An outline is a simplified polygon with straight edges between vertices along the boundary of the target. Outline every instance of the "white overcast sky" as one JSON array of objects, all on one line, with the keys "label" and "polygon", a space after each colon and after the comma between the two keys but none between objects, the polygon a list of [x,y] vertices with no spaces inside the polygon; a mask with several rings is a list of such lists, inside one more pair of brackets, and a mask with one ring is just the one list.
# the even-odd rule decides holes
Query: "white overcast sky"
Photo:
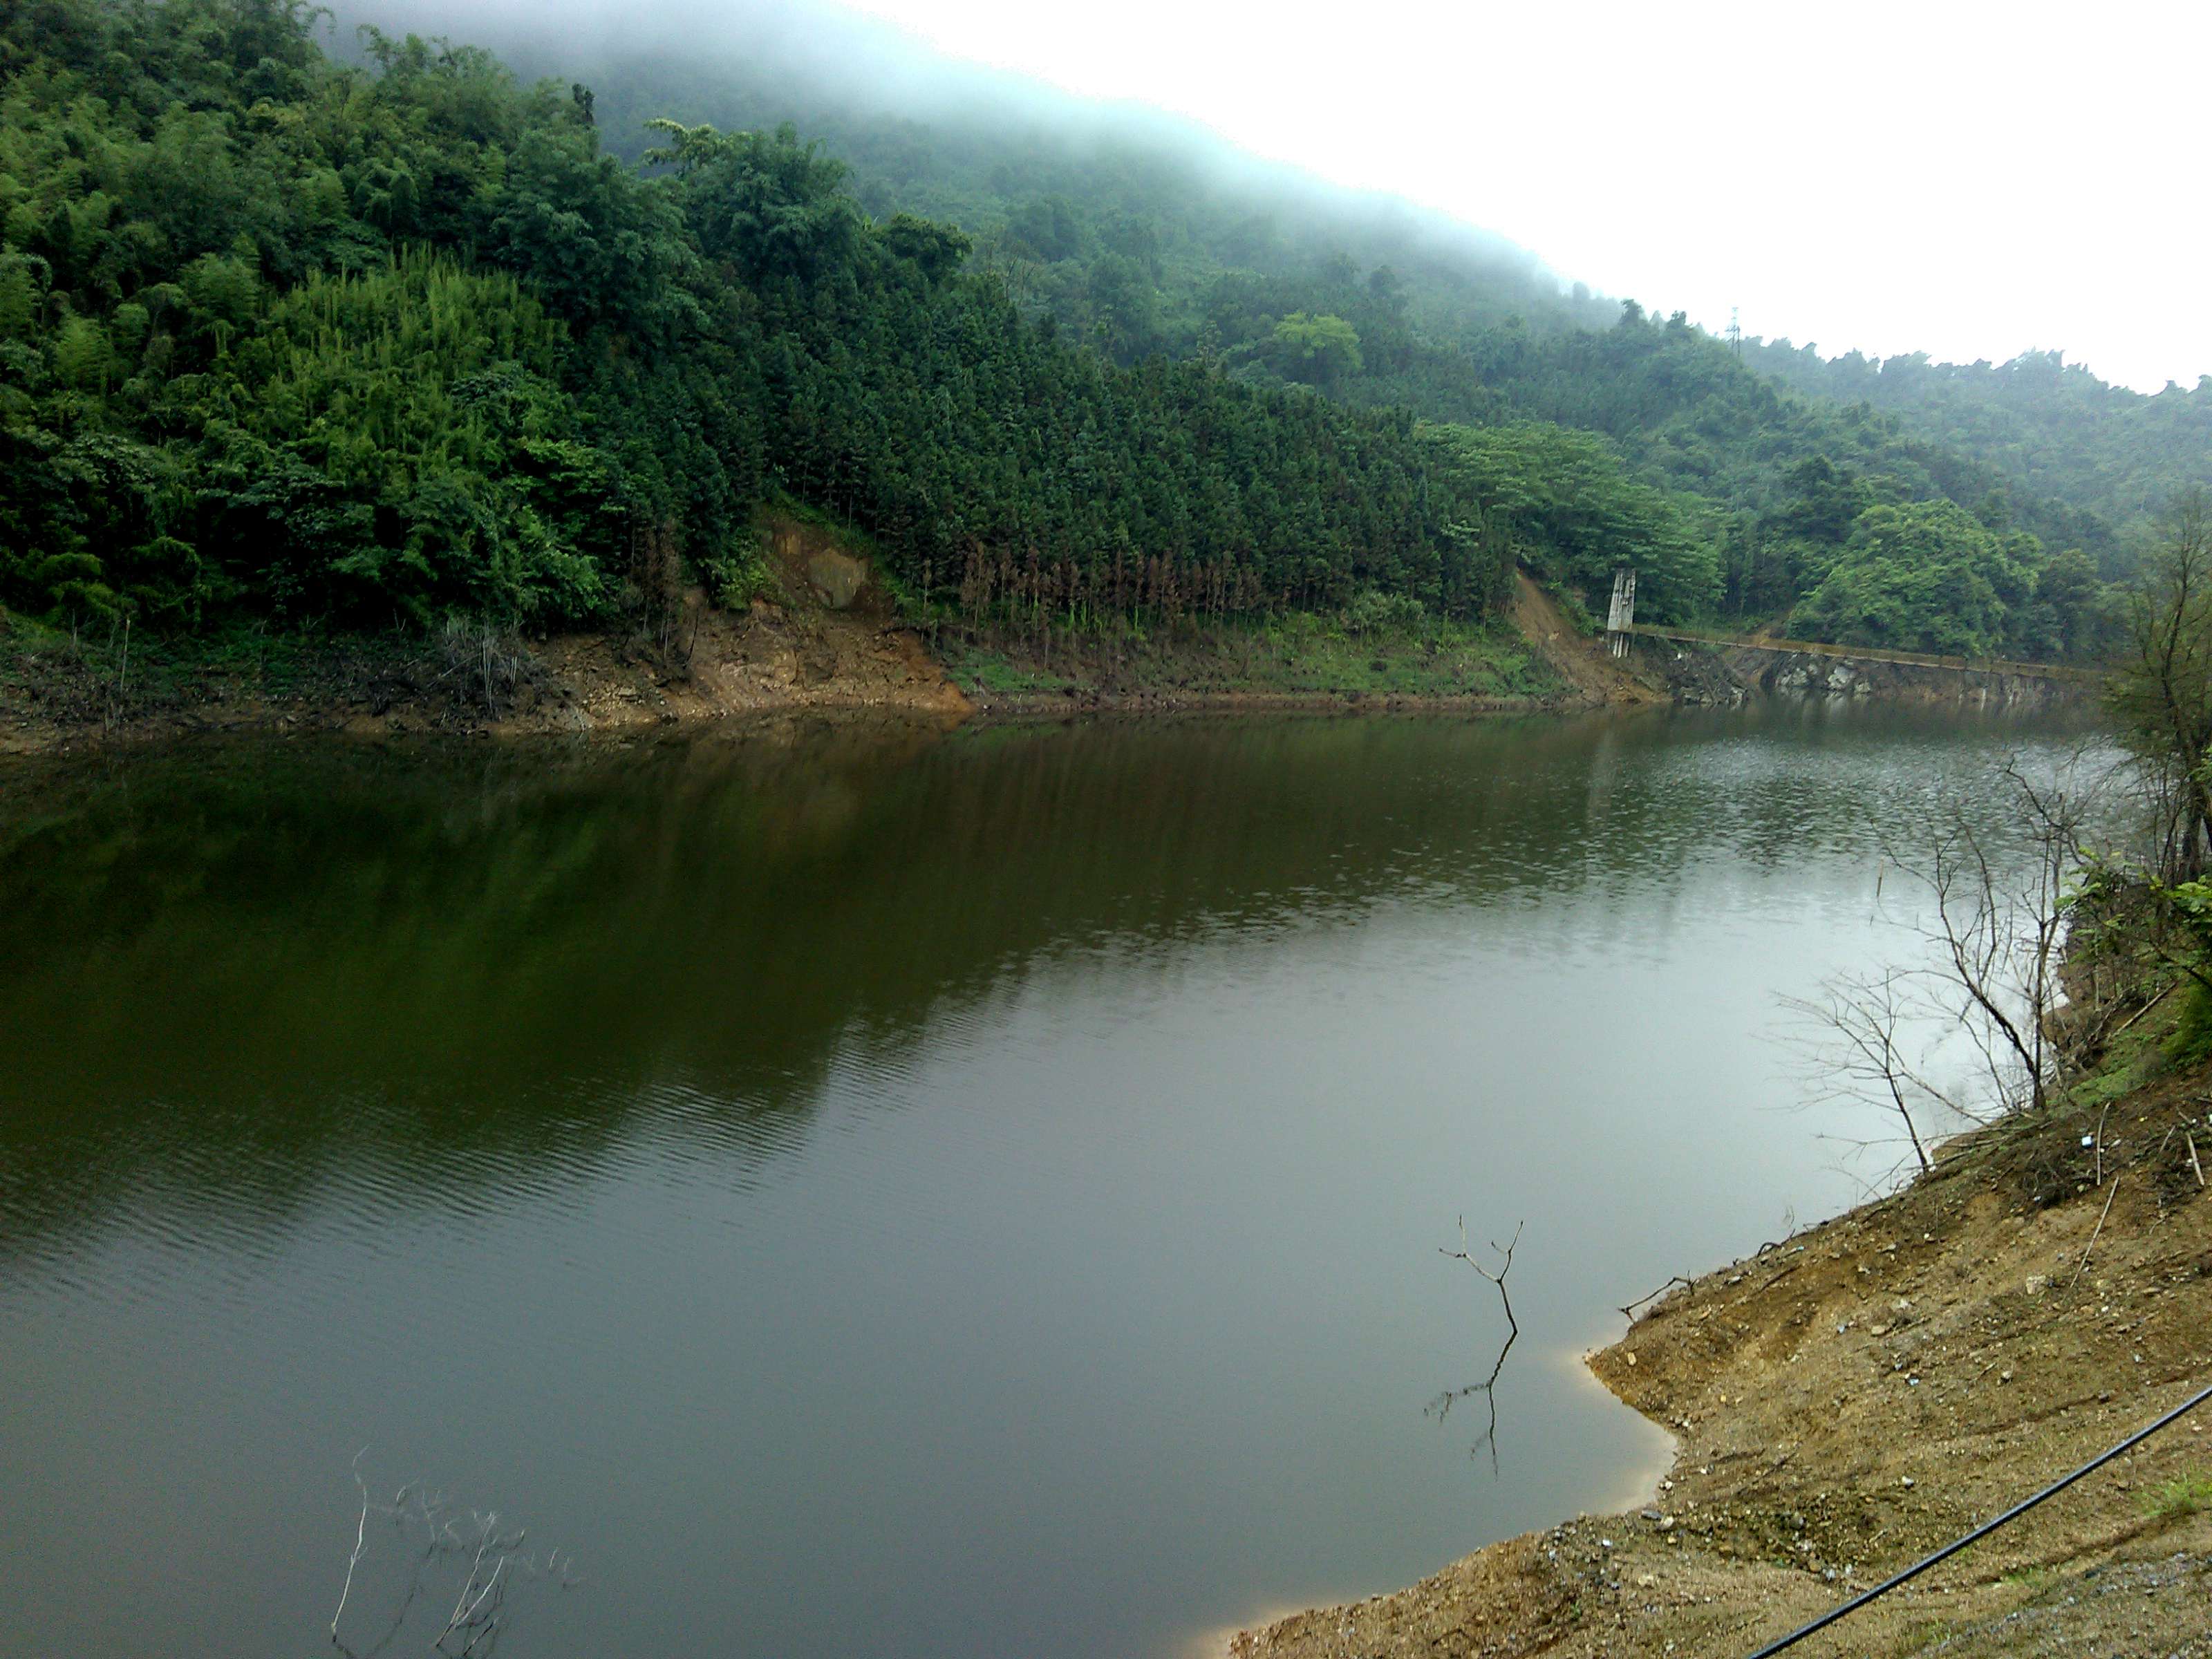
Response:
[{"label": "white overcast sky", "polygon": [[2057,347],[2105,376],[2148,390],[2212,372],[2212,216],[2205,199],[2212,129],[2212,3],[1957,3],[1953,0],[1491,5],[1487,0],[1275,0],[1265,5],[1219,0],[860,0],[857,7],[953,55],[1018,71],[1091,97],[1140,101],[1201,120],[1238,144],[1347,185],[1388,190],[1500,232],[1567,276],[1721,329],[1735,305],[1746,332],[1884,356],[1916,349],[1963,362]]}]

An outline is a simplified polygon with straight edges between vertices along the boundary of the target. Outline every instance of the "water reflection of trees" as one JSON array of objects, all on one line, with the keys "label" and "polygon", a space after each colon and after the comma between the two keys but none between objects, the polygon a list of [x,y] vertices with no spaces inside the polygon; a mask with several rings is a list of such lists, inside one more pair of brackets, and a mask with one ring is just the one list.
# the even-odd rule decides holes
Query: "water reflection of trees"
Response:
[{"label": "water reflection of trees", "polygon": [[[1713,792],[1662,786],[1655,760],[1711,721],[1211,720],[957,732],[798,722],[626,747],[388,750],[321,744],[222,743],[0,778],[0,1245],[85,1217],[150,1177],[276,1215],[336,1159],[375,1158],[402,1201],[429,1201],[507,1170],[584,1171],[657,1129],[698,1155],[757,1162],[789,1141],[841,1063],[896,1075],[929,1032],[973,1017],[1045,963],[1167,956],[1225,932],[1262,939],[1396,899],[1475,904],[1601,883],[1623,892],[1666,884],[1679,862],[1651,853],[1717,835]],[[1589,788],[1593,744],[1609,732],[1607,787]]]}]

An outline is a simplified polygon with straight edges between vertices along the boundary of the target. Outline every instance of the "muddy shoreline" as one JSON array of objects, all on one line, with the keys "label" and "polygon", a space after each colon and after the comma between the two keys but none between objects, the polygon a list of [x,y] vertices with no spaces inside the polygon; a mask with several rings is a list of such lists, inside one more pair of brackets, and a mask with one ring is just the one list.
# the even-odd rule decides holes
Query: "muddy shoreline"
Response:
[{"label": "muddy shoreline", "polygon": [[341,688],[310,696],[270,696],[229,689],[197,702],[135,710],[116,718],[57,719],[17,703],[0,702],[0,756],[64,756],[148,746],[205,734],[333,735],[371,740],[452,738],[496,740],[561,737],[622,741],[649,732],[707,732],[720,726],[802,714],[861,720],[877,717],[943,723],[947,728],[973,723],[1063,720],[1088,716],[1299,714],[1340,716],[1422,714],[1471,715],[1566,713],[1601,705],[1565,696],[1534,696],[1376,695],[1362,692],[1196,691],[1182,688],[972,696],[950,683],[919,696],[876,695],[843,684],[726,696],[641,671],[574,684],[494,713],[460,700],[415,697],[392,702]]},{"label": "muddy shoreline", "polygon": [[[1491,1545],[1407,1589],[1277,1620],[1236,1636],[1227,1650],[1239,1659],[1332,1655],[1661,1654],[1741,1658],[2083,1462],[2196,1390],[2212,1372],[2212,1205],[2183,1148],[2204,1136],[2212,1080],[2202,1073],[2158,1079],[2113,1103],[2104,1133],[2101,1186],[2081,1137],[2096,1133],[2095,1112],[2063,1108],[1958,1142],[1913,1185],[1671,1289],[1588,1363],[1607,1388],[1678,1439],[1674,1462],[1644,1504]],[[2212,1504],[2182,1496],[2212,1472],[2212,1408],[2207,1408],[1978,1546],[1796,1650],[1807,1654],[2212,1653]]]},{"label": "muddy shoreline", "polygon": [[2057,681],[2027,684],[1944,678],[1838,658],[1790,667],[1790,659],[1642,640],[1622,659],[1580,630],[1557,599],[1524,573],[1492,629],[1396,638],[1331,632],[1312,618],[1277,635],[1229,631],[1061,637],[1006,629],[924,633],[866,558],[831,527],[769,512],[755,526],[769,580],[761,597],[735,611],[714,604],[700,587],[672,592],[628,629],[529,641],[451,623],[441,634],[321,638],[257,632],[218,641],[143,642],[134,666],[129,640],[94,643],[0,619],[0,753],[64,754],[210,732],[340,732],[356,737],[619,735],[758,714],[871,712],[939,720],[1152,713],[1517,714],[1685,705],[1728,707],[1767,695],[1983,703],[2049,699]]},{"label": "muddy shoreline", "polygon": [[474,637],[277,641],[270,659],[115,662],[58,636],[0,657],[0,754],[69,754],[208,732],[339,733],[364,738],[635,735],[648,729],[697,727],[731,718],[800,713],[891,714],[957,724],[980,718],[1060,718],[1097,714],[1267,713],[1499,714],[1740,704],[1759,696],[1922,702],[2008,702],[2002,690],[1962,678],[1955,688],[1879,675],[1808,687],[1753,678],[1723,653],[1642,643],[1624,660],[1575,631],[1553,600],[1525,578],[1507,617],[1528,690],[1476,690],[1495,674],[1479,657],[1457,665],[1402,652],[1379,684],[1319,684],[1294,662],[1252,666],[1249,641],[1195,640],[1130,664],[1114,653],[1025,659],[1017,641],[1006,645],[1010,685],[963,673],[879,596],[837,611],[811,601],[794,578],[801,597],[727,613],[694,590],[660,635],[574,635],[528,642]]},{"label": "muddy shoreline", "polygon": [[0,665],[0,753],[64,753],[210,732],[341,732],[356,737],[611,735],[700,726],[735,717],[804,712],[888,714],[957,723],[977,718],[1193,712],[1533,714],[1605,706],[1656,706],[1669,701],[1660,679],[1610,665],[1556,621],[1556,612],[1534,588],[1516,615],[1528,630],[1553,619],[1528,645],[1541,690],[1522,695],[1454,687],[1452,674],[1429,668],[1416,679],[1441,690],[1288,686],[1254,679],[1237,645],[1199,639],[1130,665],[1112,658],[1036,662],[1010,646],[1012,686],[960,680],[929,641],[866,589],[842,610],[815,602],[796,574],[786,585],[800,597],[727,613],[692,592],[664,637],[577,635],[526,643],[465,636],[433,641],[336,641],[297,646],[274,674],[267,665],[197,662],[166,674],[142,666],[131,682],[112,664],[55,641]]}]

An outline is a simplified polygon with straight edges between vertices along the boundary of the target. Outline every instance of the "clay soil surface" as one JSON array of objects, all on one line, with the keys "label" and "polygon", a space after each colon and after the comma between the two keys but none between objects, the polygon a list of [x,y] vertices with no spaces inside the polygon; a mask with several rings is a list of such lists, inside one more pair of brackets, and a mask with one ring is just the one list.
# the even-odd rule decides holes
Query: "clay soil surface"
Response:
[{"label": "clay soil surface", "polygon": [[[1931,1174],[1903,1190],[1672,1291],[1589,1363],[1610,1389],[1678,1437],[1678,1457],[1644,1508],[1577,1521],[1483,1549],[1407,1590],[1294,1616],[1231,1641],[1237,1659],[1307,1659],[1307,1656],[1650,1655],[1741,1659],[2067,1473],[2212,1381],[2212,1206],[2190,1151],[2212,1160],[2212,1075],[2164,1078],[2112,1105],[2097,1152],[2098,1111],[2065,1107],[1953,1144]],[[2212,1406],[2208,1406],[1983,1542],[1790,1650],[1796,1655],[2212,1655]]]},{"label": "clay soil surface", "polygon": [[564,636],[547,642],[538,653],[559,693],[553,710],[520,710],[514,728],[594,730],[704,720],[735,714],[810,708],[894,708],[964,717],[971,705],[932,658],[916,632],[873,606],[835,611],[804,603],[757,605],[735,615],[709,607],[695,593],[666,654],[598,635]]},{"label": "clay soil surface", "polygon": [[1580,634],[1556,601],[1524,572],[1519,573],[1507,615],[1530,644],[1581,701],[1589,705],[1643,706],[1668,701],[1668,694],[1655,677],[1632,657],[1614,659],[1605,652],[1602,637],[1592,639]]}]

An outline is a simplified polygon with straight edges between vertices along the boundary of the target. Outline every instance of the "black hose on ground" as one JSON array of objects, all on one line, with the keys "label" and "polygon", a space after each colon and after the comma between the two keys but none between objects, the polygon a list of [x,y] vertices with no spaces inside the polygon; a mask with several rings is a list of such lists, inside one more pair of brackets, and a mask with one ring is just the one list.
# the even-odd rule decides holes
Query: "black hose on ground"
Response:
[{"label": "black hose on ground", "polygon": [[2167,1426],[2212,1397],[2210,1386],[2187,1398],[2162,1416],[2076,1469],[1955,1540],[1809,1623],[1748,1656],[1748,1659],[1766,1659],[1855,1612],[2004,1526]]}]

